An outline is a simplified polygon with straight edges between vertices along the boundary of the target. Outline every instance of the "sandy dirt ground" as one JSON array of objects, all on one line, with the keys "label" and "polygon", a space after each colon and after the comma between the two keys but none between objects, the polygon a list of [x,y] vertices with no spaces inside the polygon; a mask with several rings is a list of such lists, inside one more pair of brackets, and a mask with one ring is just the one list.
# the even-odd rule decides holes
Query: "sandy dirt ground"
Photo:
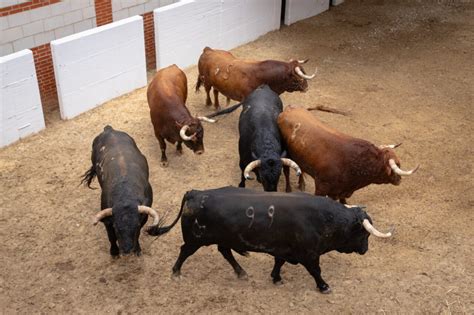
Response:
[{"label": "sandy dirt ground", "polygon": [[[316,65],[319,70],[307,93],[282,94],[283,103],[305,106],[325,105],[350,112],[349,116],[312,112],[326,123],[344,132],[380,144],[404,142],[397,152],[405,169],[421,164],[419,172],[403,180],[401,186],[373,185],[356,192],[349,202],[367,205],[376,226],[382,231],[395,226],[395,237],[385,240],[370,238],[369,250],[365,255],[330,253],[322,257],[322,275],[334,291],[327,296],[319,293],[311,276],[300,266],[285,265],[282,270],[283,286],[273,286],[270,276],[273,260],[269,255],[255,253],[237,259],[250,275],[247,281],[238,280],[214,246],[201,249],[184,264],[182,280],[174,281],[170,275],[182,241],[179,224],[168,234],[157,239],[141,233],[143,256],[114,260],[108,254],[109,245],[103,225],[92,226],[91,218],[99,208],[99,191],[79,187],[80,177],[90,166],[91,141],[108,124],[130,133],[148,159],[156,208],[161,212],[169,211],[169,222],[177,214],[181,198],[187,190],[212,188],[238,184],[240,177],[237,146],[238,132],[237,127],[238,111],[205,128],[205,153],[197,157],[185,147],[184,156],[177,156],[173,147],[168,152],[169,168],[159,167],[160,150],[152,130],[144,87],[69,121],[61,121],[57,111],[47,114],[47,130],[0,150],[0,312],[4,314],[21,313],[306,313],[474,313],[473,280],[473,221],[474,195],[472,170],[473,164],[474,11],[471,5],[460,5],[453,0],[445,4],[396,1],[346,2],[320,15],[270,33],[254,42],[233,50],[234,54],[242,58],[268,59],[311,58],[306,68],[309,73]],[[204,105],[205,93],[193,93],[197,68],[186,69],[189,89],[188,107],[195,115],[213,112]],[[313,182],[307,177],[307,192],[313,192]],[[251,181],[249,188],[261,189],[257,183]]]}]

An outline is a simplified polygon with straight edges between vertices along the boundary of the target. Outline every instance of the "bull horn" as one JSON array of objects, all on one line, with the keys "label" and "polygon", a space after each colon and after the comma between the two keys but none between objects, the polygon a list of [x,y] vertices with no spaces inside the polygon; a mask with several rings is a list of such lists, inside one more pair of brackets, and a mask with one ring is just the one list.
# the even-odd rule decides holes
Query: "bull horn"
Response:
[{"label": "bull horn", "polygon": [[245,179],[249,180],[253,179],[250,175],[249,173],[255,168],[260,166],[261,165],[261,161],[259,160],[254,160],[248,164],[244,170],[244,175]]},{"label": "bull horn", "polygon": [[412,174],[417,171],[420,165],[417,166],[413,169],[409,171],[405,171],[400,169],[396,164],[394,160],[395,159],[389,159],[389,164],[393,171],[397,174],[401,176],[407,176]]},{"label": "bull horn", "polygon": [[207,122],[211,123],[215,123],[216,121],[216,120],[208,118],[204,116],[198,116],[197,118],[198,120]]},{"label": "bull horn", "polygon": [[181,138],[185,141],[189,141],[192,140],[195,135],[194,133],[192,136],[188,136],[187,137],[186,132],[189,128],[189,126],[188,125],[184,125],[180,130],[180,134]]},{"label": "bull horn", "polygon": [[379,145],[379,148],[382,149],[387,148],[394,149],[400,146],[403,143],[399,143],[397,144],[383,145]]},{"label": "bull horn", "polygon": [[297,163],[290,159],[286,158],[281,158],[281,160],[283,164],[284,165],[292,168],[296,171],[296,175],[299,176],[300,176],[302,172],[300,168]]},{"label": "bull horn", "polygon": [[97,225],[103,218],[110,216],[112,216],[112,208],[107,208],[100,211],[94,216],[93,221],[93,225]]},{"label": "bull horn", "polygon": [[[308,62],[309,60],[310,59],[306,59],[302,60],[298,60],[296,61],[300,64],[304,64]],[[293,59],[289,59],[289,62],[293,62],[295,60]]]},{"label": "bull horn", "polygon": [[363,221],[363,225],[366,230],[371,234],[377,237],[386,238],[390,237],[392,236],[391,232],[385,233],[383,233],[379,231],[370,223],[368,219],[364,219]]},{"label": "bull horn", "polygon": [[316,75],[317,71],[317,68],[314,73],[314,74],[310,76],[303,73],[300,67],[298,66],[296,67],[295,68],[295,72],[301,77],[307,80],[313,79]]},{"label": "bull horn", "polygon": [[153,209],[149,207],[141,205],[139,205],[138,208],[139,213],[142,213],[150,215],[153,219],[153,223],[148,227],[153,227],[158,225],[159,221],[159,216],[156,210]]}]

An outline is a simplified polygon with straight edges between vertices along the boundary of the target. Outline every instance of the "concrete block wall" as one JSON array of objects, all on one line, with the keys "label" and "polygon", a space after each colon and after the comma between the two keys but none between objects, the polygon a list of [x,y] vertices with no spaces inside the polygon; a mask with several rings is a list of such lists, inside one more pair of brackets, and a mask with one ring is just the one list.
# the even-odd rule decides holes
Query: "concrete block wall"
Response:
[{"label": "concrete block wall", "polygon": [[155,30],[155,42],[157,54],[157,68],[162,68],[174,63],[183,68],[196,64],[204,47],[209,46],[214,48],[229,49],[253,40],[270,31],[279,29],[280,25],[281,0],[261,0],[257,1],[249,0],[186,0],[154,10]]},{"label": "concrete block wall", "polygon": [[314,16],[323,12],[329,9],[330,0],[287,0],[286,5],[285,12],[284,25],[290,25],[298,21]]},{"label": "concrete block wall", "polygon": [[[0,45],[0,57],[23,49],[27,49],[48,43],[52,40],[57,39],[78,32],[95,27],[96,23],[95,15],[94,0],[40,0],[36,1],[31,1],[0,9],[0,30],[2,35]],[[33,4],[39,7],[32,6]]]},{"label": "concrete block wall", "polygon": [[5,146],[21,138],[44,129],[45,125],[35,70],[33,55],[30,50],[25,50],[0,58],[0,147]]},{"label": "concrete block wall", "polygon": [[145,39],[146,53],[147,69],[156,69],[155,37],[153,11],[154,9],[168,5],[180,1],[178,0],[138,0],[134,1],[126,0],[111,0],[113,20],[116,21],[136,15],[142,15],[144,19],[144,25]]},{"label": "concrete block wall", "polygon": [[136,15],[141,15],[145,13],[151,12],[156,8],[165,6],[180,1],[178,0],[133,0],[135,1],[127,0],[113,0],[112,3],[113,20],[116,21]]},{"label": "concrete block wall", "polygon": [[140,15],[126,19],[79,33],[51,42],[54,70],[58,89],[58,93],[61,116],[64,119],[70,119],[81,113],[91,109],[109,100],[147,85],[143,20]]}]

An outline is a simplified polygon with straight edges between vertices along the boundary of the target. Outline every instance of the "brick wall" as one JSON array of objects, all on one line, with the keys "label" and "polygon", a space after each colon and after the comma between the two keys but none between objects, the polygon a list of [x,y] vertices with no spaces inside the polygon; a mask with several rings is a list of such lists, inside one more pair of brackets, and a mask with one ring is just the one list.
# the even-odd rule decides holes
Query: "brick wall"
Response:
[{"label": "brick wall", "polygon": [[154,23],[153,12],[149,12],[142,15],[144,23],[145,45],[146,58],[147,66],[147,70],[151,70],[156,69],[156,59],[155,44]]},{"label": "brick wall", "polygon": [[[48,43],[53,40],[61,38],[96,26],[95,11],[94,4],[87,0],[34,0],[7,7],[0,8],[0,56],[7,55],[24,49],[28,49]],[[17,12],[14,10],[21,10]]]},{"label": "brick wall", "polygon": [[61,0],[32,0],[28,1],[13,1],[18,3],[16,3],[11,5],[6,5],[10,3],[7,2],[5,6],[2,4],[0,8],[0,17],[7,16],[13,14],[38,8],[59,2]]},{"label": "brick wall", "polygon": [[38,46],[31,49],[32,50],[35,63],[35,67],[39,86],[41,99],[43,106],[43,111],[46,112],[54,110],[58,107],[58,100],[55,77],[54,72],[50,44],[50,43]]},{"label": "brick wall", "polygon": [[99,26],[107,24],[112,22],[113,21],[112,14],[112,0],[95,0],[95,6],[96,16],[97,26]]}]

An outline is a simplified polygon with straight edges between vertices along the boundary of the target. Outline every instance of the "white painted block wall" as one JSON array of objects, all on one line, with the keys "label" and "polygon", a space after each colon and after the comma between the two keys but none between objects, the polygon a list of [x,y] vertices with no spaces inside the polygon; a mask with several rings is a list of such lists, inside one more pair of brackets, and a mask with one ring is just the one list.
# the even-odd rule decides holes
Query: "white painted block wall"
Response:
[{"label": "white painted block wall", "polygon": [[279,29],[280,23],[281,0],[185,0],[154,10],[155,40],[158,69],[174,64],[182,68],[196,64],[203,48],[207,46],[220,49],[230,49],[251,41],[270,31]]},{"label": "white painted block wall", "polygon": [[0,147],[5,146],[29,135],[37,132],[45,128],[45,125],[40,96],[32,52],[29,50],[24,50],[0,58]]},{"label": "white painted block wall", "polygon": [[135,16],[130,18],[122,20],[76,34],[51,42],[52,54],[61,115],[62,119],[70,119],[109,100],[147,85],[143,20],[142,16]]},{"label": "white painted block wall", "polygon": [[296,22],[319,14],[329,9],[330,0],[287,0],[286,4],[284,24],[286,25],[290,25]]}]

